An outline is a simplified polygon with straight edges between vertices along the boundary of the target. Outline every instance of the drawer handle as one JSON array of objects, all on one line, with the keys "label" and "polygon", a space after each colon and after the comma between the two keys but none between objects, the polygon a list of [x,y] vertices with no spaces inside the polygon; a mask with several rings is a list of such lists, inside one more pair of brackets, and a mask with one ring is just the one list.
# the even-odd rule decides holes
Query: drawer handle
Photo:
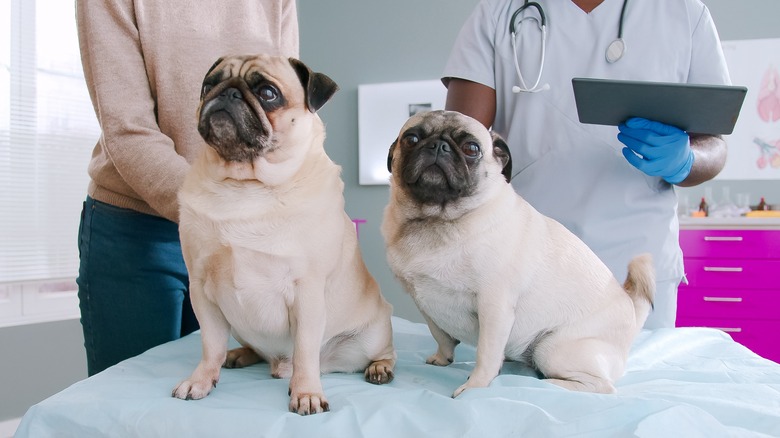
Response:
[{"label": "drawer handle", "polygon": [[715,327],[711,327],[728,333],[738,333],[742,332],[742,329],[740,328],[731,328]]},{"label": "drawer handle", "polygon": [[704,239],[706,241],[742,241],[744,237],[738,236],[705,236]]},{"label": "drawer handle", "polygon": [[710,297],[706,296],[702,298],[706,302],[732,302],[736,303],[741,302],[744,300],[740,297]]},{"label": "drawer handle", "polygon": [[742,272],[744,268],[740,267],[711,267],[705,266],[703,271],[710,272]]}]

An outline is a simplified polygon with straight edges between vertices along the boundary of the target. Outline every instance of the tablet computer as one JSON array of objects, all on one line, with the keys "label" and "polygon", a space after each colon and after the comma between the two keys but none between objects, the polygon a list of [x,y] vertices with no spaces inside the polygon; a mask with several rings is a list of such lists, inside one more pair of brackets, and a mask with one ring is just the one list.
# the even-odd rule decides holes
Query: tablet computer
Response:
[{"label": "tablet computer", "polygon": [[589,78],[573,78],[572,82],[578,115],[581,123],[616,126],[631,117],[641,117],[675,126],[687,132],[716,135],[732,133],[748,89],[742,86],[708,85],[678,83],[614,80]]}]

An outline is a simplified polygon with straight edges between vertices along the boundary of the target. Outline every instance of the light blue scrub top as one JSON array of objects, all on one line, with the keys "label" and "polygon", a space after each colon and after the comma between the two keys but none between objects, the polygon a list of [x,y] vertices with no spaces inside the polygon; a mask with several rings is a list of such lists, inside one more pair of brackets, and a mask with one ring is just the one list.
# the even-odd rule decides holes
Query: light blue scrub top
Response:
[{"label": "light blue scrub top", "polygon": [[[654,313],[644,327],[673,326],[676,312],[676,288],[683,275],[682,256],[678,241],[677,199],[673,186],[659,178],[648,176],[631,166],[622,155],[616,127],[580,124],[578,120],[571,82],[572,77],[587,77],[691,83],[731,84],[717,33],[708,9],[698,0],[629,0],[622,29],[627,52],[612,65],[605,60],[605,50],[617,36],[622,0],[607,0],[587,14],[569,0],[539,0],[547,16],[547,40],[546,59],[540,84],[550,84],[549,91],[514,94],[510,89],[520,83],[514,68],[509,22],[513,12],[523,4],[522,0],[485,0],[480,2],[461,30],[443,73],[443,78],[459,78],[483,84],[496,89],[497,111],[493,129],[507,140],[512,153],[514,189],[541,212],[557,220],[585,241],[608,266],[620,282],[625,279],[630,258],[649,251],[654,258],[659,289]],[[518,60],[525,81],[530,87],[538,76],[541,34],[534,21],[526,20],[521,26],[517,40]],[[535,8],[528,8],[524,14],[536,14]]]}]

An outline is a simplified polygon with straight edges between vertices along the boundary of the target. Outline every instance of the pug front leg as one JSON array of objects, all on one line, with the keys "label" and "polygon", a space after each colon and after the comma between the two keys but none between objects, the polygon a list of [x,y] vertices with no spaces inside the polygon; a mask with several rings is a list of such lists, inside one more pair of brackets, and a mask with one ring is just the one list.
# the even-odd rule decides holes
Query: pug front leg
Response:
[{"label": "pug front leg", "polygon": [[329,404],[323,392],[320,376],[320,357],[326,322],[324,291],[324,280],[315,284],[301,280],[293,303],[290,310],[294,342],[294,347],[292,361],[292,373],[289,390],[290,399],[289,410],[304,415],[329,411]]},{"label": "pug front leg", "polygon": [[476,356],[476,364],[466,383],[459,387],[453,394],[453,398],[458,396],[465,390],[470,388],[487,387],[498,374],[505,358],[505,350],[515,318],[514,303],[510,303],[497,299],[494,290],[490,293],[481,293],[478,302],[479,331]]},{"label": "pug front leg", "polygon": [[230,334],[230,326],[218,306],[206,299],[202,291],[194,291],[191,284],[191,292],[192,304],[201,328],[202,350],[202,359],[190,377],[177,385],[172,392],[173,397],[186,400],[201,399],[208,395],[218,382],[221,368],[226,359],[228,342]]},{"label": "pug front leg", "polygon": [[427,358],[426,363],[439,366],[447,366],[453,362],[454,358],[454,349],[459,342],[439,327],[433,321],[426,313],[421,311],[421,312],[427,323],[431,333],[438,345],[437,352]]}]

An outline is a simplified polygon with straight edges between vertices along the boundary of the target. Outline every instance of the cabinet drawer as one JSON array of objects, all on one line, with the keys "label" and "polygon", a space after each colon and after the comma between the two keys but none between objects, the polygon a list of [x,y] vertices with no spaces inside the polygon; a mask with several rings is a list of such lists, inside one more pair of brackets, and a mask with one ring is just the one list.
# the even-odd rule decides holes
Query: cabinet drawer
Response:
[{"label": "cabinet drawer", "polygon": [[680,244],[685,257],[748,258],[780,258],[780,231],[774,230],[679,230]]},{"label": "cabinet drawer", "polygon": [[763,357],[780,363],[780,320],[769,321],[763,320],[728,319],[690,318],[678,317],[676,326],[681,327],[707,327],[716,328],[725,331],[736,341]]},{"label": "cabinet drawer", "polygon": [[700,259],[684,258],[685,274],[691,287],[724,288],[763,289],[780,289],[780,260],[753,260],[725,258]]},{"label": "cabinet drawer", "polygon": [[780,320],[780,289],[774,290],[728,289],[705,289],[681,285],[678,294],[678,317],[723,318],[772,319]]}]

